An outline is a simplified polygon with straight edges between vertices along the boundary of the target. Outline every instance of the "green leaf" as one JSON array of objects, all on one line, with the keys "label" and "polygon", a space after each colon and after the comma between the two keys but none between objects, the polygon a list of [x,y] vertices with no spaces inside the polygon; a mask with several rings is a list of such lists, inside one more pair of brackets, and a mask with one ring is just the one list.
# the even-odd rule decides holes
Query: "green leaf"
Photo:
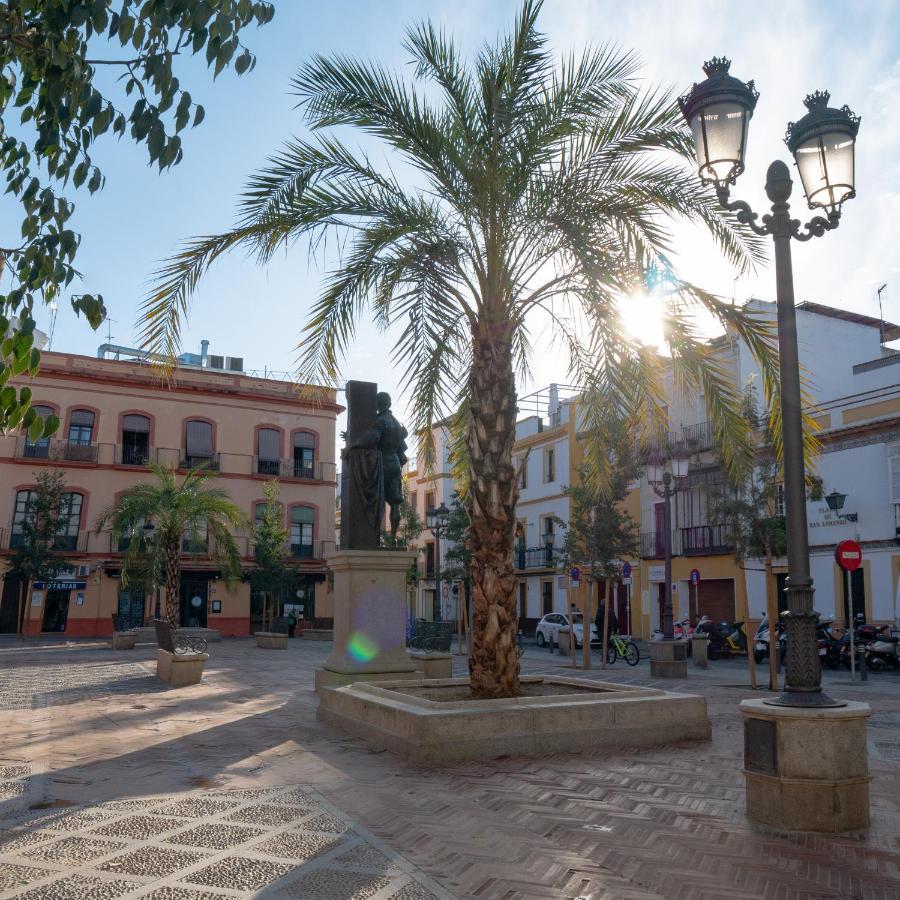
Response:
[{"label": "green leaf", "polygon": [[79,316],[83,313],[86,318],[93,329],[98,329],[106,317],[106,309],[101,295],[94,296],[89,294],[85,294],[77,297],[73,297],[71,301],[72,308]]},{"label": "green leaf", "polygon": [[54,414],[52,413],[45,419],[42,437],[48,437],[55,433],[58,429],[60,424],[60,419]]}]

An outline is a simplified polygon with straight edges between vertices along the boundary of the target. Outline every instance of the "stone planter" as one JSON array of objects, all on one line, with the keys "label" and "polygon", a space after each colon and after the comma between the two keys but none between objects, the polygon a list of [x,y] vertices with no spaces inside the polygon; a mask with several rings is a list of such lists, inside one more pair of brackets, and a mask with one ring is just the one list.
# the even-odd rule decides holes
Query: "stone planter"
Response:
[{"label": "stone planter", "polygon": [[452,654],[448,653],[411,649],[407,651],[418,671],[425,679],[449,679],[452,675]]},{"label": "stone planter", "polygon": [[303,640],[322,641],[333,641],[334,637],[334,633],[333,629],[305,629],[302,633]]},{"label": "stone planter", "polygon": [[136,631],[127,631],[125,632],[113,632],[111,642],[111,648],[114,650],[130,650],[135,648],[137,637]]},{"label": "stone planter", "polygon": [[651,678],[686,678],[688,674],[687,667],[687,652],[688,646],[686,641],[666,640],[650,641]]},{"label": "stone planter", "polygon": [[339,687],[320,687],[318,719],[364,740],[378,748],[387,749],[416,763],[437,765],[456,760],[489,759],[505,755],[532,756],[558,752],[596,751],[601,748],[656,746],[681,741],[710,739],[711,729],[704,697],[639,687],[553,676],[521,678],[525,695],[510,699],[488,700],[459,699],[469,682],[465,679],[359,682]]},{"label": "stone planter", "polygon": [[161,649],[157,649],[157,677],[172,687],[179,687],[197,684],[201,682],[205,663],[209,658],[209,654],[174,654]]},{"label": "stone planter", "polygon": [[288,635],[286,634],[271,632],[256,632],[255,635],[257,647],[264,649],[273,649],[286,650],[288,645]]},{"label": "stone planter", "polygon": [[702,668],[708,668],[708,652],[709,638],[705,635],[701,636],[694,636],[691,640],[691,645],[692,657],[694,666]]}]

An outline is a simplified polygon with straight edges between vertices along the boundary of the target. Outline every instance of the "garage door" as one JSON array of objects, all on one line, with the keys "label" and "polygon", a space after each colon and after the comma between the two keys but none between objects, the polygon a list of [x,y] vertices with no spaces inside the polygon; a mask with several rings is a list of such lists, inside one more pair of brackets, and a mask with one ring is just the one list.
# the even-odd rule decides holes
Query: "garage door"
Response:
[{"label": "garage door", "polygon": [[698,615],[709,615],[715,622],[726,621],[730,623],[735,619],[734,581],[730,579],[713,579],[701,581],[698,594]]}]

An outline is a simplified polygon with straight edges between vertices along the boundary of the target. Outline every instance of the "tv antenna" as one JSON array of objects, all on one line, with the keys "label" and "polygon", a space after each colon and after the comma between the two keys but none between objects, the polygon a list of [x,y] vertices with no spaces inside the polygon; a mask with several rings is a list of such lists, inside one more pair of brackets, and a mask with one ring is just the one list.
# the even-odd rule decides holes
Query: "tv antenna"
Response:
[{"label": "tv antenna", "polygon": [[880,343],[884,345],[884,320],[882,302],[882,293],[887,286],[887,283],[883,283],[877,290],[877,295],[879,308],[880,328]]},{"label": "tv antenna", "polygon": [[117,320],[112,320],[108,314],[105,320],[107,324],[107,344],[111,344],[113,335],[111,333],[111,325]]}]

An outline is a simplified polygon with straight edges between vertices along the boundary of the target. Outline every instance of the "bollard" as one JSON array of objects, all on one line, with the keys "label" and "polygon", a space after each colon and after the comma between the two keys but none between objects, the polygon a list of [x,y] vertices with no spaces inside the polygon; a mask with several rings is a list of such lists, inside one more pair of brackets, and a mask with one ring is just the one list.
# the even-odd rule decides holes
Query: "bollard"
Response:
[{"label": "bollard", "polygon": [[858,668],[860,672],[861,681],[867,681],[867,665],[865,655],[865,647],[859,647],[858,652]]},{"label": "bollard", "polygon": [[549,651],[551,655],[554,654],[554,635],[551,631],[549,643]]}]

